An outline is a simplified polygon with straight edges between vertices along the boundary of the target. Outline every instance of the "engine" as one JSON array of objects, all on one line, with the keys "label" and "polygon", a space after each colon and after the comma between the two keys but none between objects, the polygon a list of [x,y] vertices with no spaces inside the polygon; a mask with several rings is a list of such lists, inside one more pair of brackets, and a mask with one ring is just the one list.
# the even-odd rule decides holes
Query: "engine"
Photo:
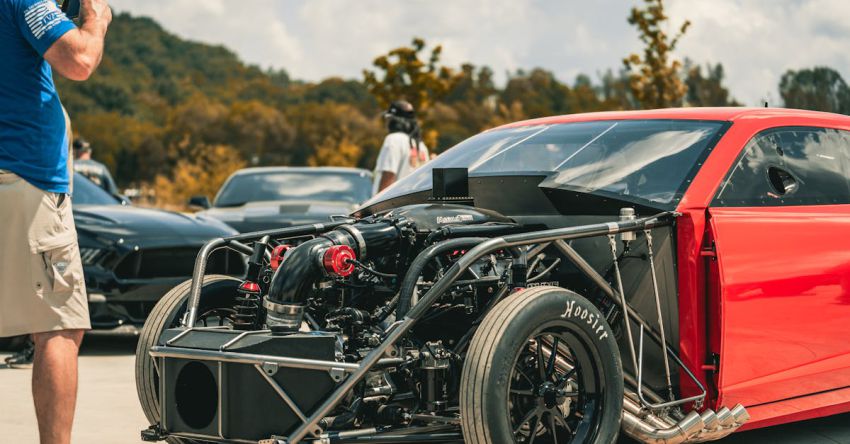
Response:
[{"label": "engine", "polygon": [[[267,292],[251,328],[267,327],[274,335],[287,335],[299,332],[332,332],[338,336],[338,360],[357,363],[380,343],[388,326],[404,316],[422,294],[474,243],[439,252],[429,264],[416,264],[414,258],[426,248],[452,237],[489,236],[514,230],[518,227],[509,219],[494,212],[460,205],[425,204],[406,207],[340,227],[293,247],[277,248],[285,254],[274,261],[280,265],[270,273]],[[408,337],[396,344],[387,356],[396,364],[369,374],[359,393],[353,394],[348,406],[337,416],[324,421],[329,430],[350,428],[353,424],[396,425],[410,422],[418,414],[433,415],[447,413],[453,403],[456,407],[460,364],[460,350],[470,339],[470,328],[489,304],[514,281],[512,274],[520,272],[524,283],[526,270],[513,267],[514,259],[508,250],[481,260],[469,270],[467,279],[462,279],[436,303]],[[418,278],[405,280],[406,274]]]},{"label": "engine", "polygon": [[[386,329],[406,315],[422,295],[469,249],[489,237],[517,231],[519,227],[512,220],[497,213],[468,206],[436,203],[410,206],[351,222],[311,237],[281,239],[279,244],[266,237],[254,243],[248,262],[247,279],[238,286],[236,300],[227,319],[230,327],[217,330],[167,330],[163,339],[173,347],[265,356],[271,363],[276,358],[325,361],[354,366],[384,341]],[[523,256],[507,248],[480,259],[433,305],[412,331],[394,344],[381,361],[320,425],[325,432],[439,422],[456,423],[462,355],[485,311],[514,287],[525,286],[528,271]],[[164,425],[170,432],[235,439],[259,440],[298,425],[299,410],[309,411],[334,389],[345,373],[260,365],[265,377],[243,363],[214,363],[182,357],[167,360],[160,366],[166,380]],[[281,401],[266,385],[276,383],[296,407]],[[197,393],[216,393],[216,399],[198,398]],[[425,250],[431,252],[427,260],[415,260]],[[460,237],[455,243],[442,241]]]}]

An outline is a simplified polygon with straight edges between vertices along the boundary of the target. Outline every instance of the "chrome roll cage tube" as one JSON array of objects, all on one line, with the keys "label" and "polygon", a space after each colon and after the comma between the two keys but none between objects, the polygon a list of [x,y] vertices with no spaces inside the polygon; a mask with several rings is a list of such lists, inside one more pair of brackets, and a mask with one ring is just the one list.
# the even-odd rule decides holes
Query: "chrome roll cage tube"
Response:
[{"label": "chrome roll cage tube", "polygon": [[[434,303],[474,264],[483,257],[499,250],[507,250],[522,263],[524,281],[526,260],[535,256],[552,244],[585,275],[598,286],[607,297],[622,307],[630,348],[630,353],[637,372],[637,382],[628,374],[626,379],[637,386],[637,397],[642,409],[654,410],[663,409],[693,401],[698,404],[704,400],[707,391],[689,368],[681,361],[667,341],[662,322],[658,334],[627,302],[624,297],[615,244],[613,251],[618,290],[614,289],[597,271],[568,244],[569,240],[606,236],[613,242],[615,235],[642,231],[647,234],[655,300],[660,314],[660,300],[652,256],[650,230],[657,227],[670,226],[679,213],[663,212],[649,217],[515,234],[492,238],[456,238],[443,241],[424,250],[414,259],[414,263],[423,263],[450,245],[466,244],[475,245],[457,260],[426,292],[407,308],[403,306],[399,318],[385,329],[382,342],[358,363],[319,361],[260,355],[236,355],[223,349],[216,352],[179,348],[168,344],[151,348],[151,356],[158,358],[173,357],[253,364],[260,370],[271,371],[279,367],[309,368],[328,371],[338,383],[333,392],[310,413],[297,411],[302,423],[287,437],[273,437],[269,442],[294,444],[306,439],[320,439],[323,431],[318,425],[369,372],[379,367],[397,364],[398,359],[387,358],[387,353],[427,312]],[[250,255],[252,249],[242,242],[269,236],[273,239],[314,235],[336,228],[349,221],[281,229],[217,239],[208,242],[201,250],[196,261],[187,312],[181,326],[192,331],[196,319],[207,258],[215,249],[227,247]],[[644,399],[642,381],[643,337],[644,333],[660,345],[664,351],[669,400],[665,400],[647,388],[646,396],[657,403],[653,404]],[[702,391],[700,395],[673,401],[668,357],[686,373]],[[640,346],[637,352],[631,337],[630,320],[640,325]],[[398,298],[408,301],[414,300],[416,285],[403,286]],[[416,280],[419,276],[405,276],[405,280]],[[273,387],[280,396],[280,387]]]}]

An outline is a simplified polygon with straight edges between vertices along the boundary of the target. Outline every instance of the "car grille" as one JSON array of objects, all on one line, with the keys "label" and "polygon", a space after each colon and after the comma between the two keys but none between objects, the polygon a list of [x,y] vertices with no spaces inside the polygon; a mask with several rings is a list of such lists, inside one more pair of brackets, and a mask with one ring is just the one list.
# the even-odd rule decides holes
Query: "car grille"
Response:
[{"label": "car grille", "polygon": [[[199,249],[195,247],[187,247],[185,248],[174,248],[144,249],[132,252],[119,261],[114,269],[116,276],[120,279],[186,278],[192,277],[194,265]],[[240,254],[229,250],[218,250],[211,255],[208,261],[206,269],[206,274],[223,274],[235,276],[242,276],[245,271],[244,257]]]}]

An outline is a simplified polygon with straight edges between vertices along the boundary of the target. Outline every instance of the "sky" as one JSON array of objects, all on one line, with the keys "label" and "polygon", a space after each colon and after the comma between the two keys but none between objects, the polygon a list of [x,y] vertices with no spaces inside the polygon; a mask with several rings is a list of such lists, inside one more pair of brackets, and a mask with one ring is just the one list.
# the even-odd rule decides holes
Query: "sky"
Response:
[{"label": "sky", "polygon": [[[643,3],[634,0],[196,0],[110,0],[116,10],[153,17],[169,31],[187,39],[227,46],[249,64],[285,69],[293,78],[316,82],[331,75],[358,79],[376,56],[410,42],[414,36],[422,37],[430,44],[443,44],[445,65],[456,66],[466,62],[490,66],[502,83],[510,71],[540,67],[553,71],[560,80],[571,83],[580,72],[594,77],[608,69],[619,70],[625,55],[641,50],[636,31],[625,21],[631,7]],[[687,18],[693,24],[677,49],[677,56],[701,63],[723,63],[731,95],[747,105],[761,106],[765,100],[779,105],[777,86],[784,71],[815,66],[831,66],[850,81],[850,0],[666,0],[672,32]]]}]

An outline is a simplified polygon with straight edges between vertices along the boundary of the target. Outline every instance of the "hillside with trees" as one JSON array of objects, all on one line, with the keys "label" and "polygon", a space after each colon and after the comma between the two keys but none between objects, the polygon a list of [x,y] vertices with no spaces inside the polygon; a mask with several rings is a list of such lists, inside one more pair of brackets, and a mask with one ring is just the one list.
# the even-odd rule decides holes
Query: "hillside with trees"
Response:
[{"label": "hillside with trees", "polygon": [[[676,60],[673,51],[679,39],[686,37],[688,22],[681,24],[673,37],[664,33],[666,19],[662,0],[644,0],[642,7],[635,7],[627,19],[637,29],[645,50],[625,57],[622,68],[564,81],[542,67],[511,72],[503,85],[497,85],[491,68],[470,63],[450,67],[441,63],[442,47],[414,37],[410,45],[389,50],[364,69],[362,79],[329,78],[317,83],[294,80],[283,70],[265,70],[245,64],[228,48],[188,41],[171,34],[150,18],[118,14],[111,26],[101,67],[87,83],[75,83],[56,77],[61,97],[72,117],[75,133],[91,141],[95,156],[112,169],[119,185],[153,188],[159,204],[181,205],[190,194],[212,195],[224,179],[237,168],[254,165],[333,165],[371,168],[384,134],[380,113],[390,101],[403,97],[415,104],[423,123],[425,141],[438,153],[479,131],[508,122],[547,115],[666,106],[738,106],[725,85],[723,66]],[[839,74],[828,67],[788,72],[782,79],[781,95],[789,105],[849,113],[850,91]]]}]

